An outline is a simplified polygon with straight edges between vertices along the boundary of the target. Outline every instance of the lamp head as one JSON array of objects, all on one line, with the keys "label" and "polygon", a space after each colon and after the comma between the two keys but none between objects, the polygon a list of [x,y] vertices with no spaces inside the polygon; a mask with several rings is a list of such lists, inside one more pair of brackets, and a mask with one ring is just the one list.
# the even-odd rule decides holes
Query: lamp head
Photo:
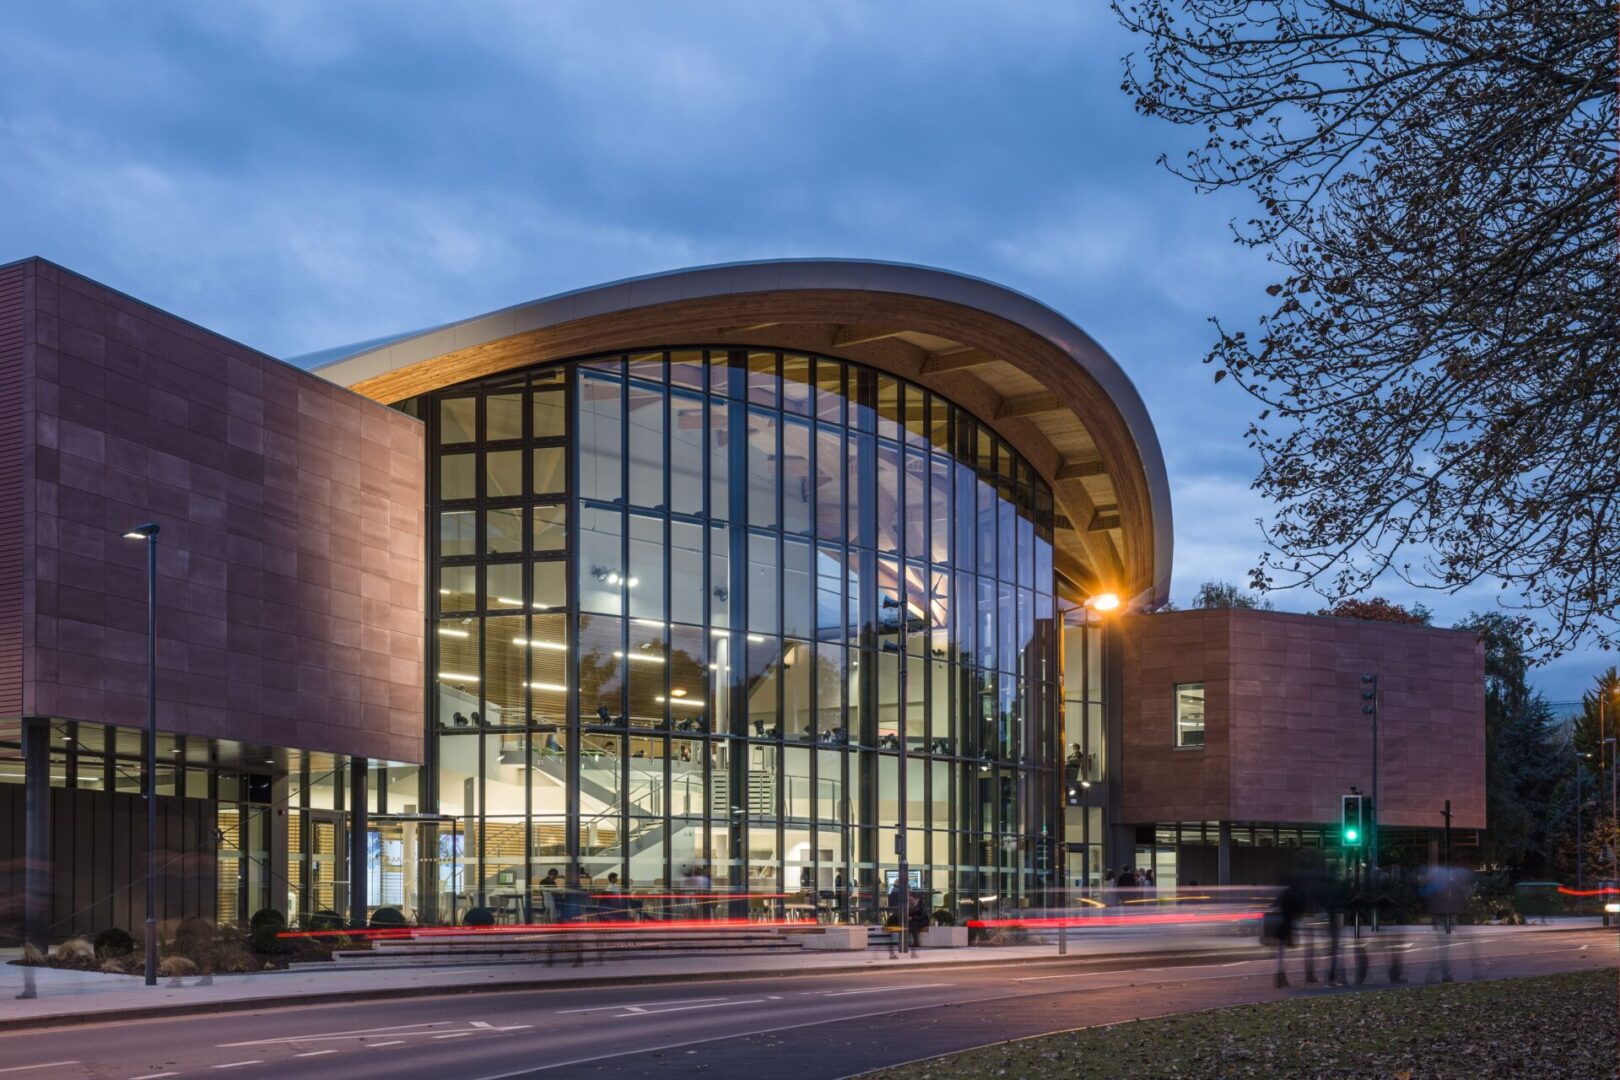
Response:
[{"label": "lamp head", "polygon": [[160,531],[160,526],[156,523],[147,523],[131,528],[122,534],[124,539],[135,540],[148,540],[155,539]]},{"label": "lamp head", "polygon": [[1119,609],[1121,602],[1117,594],[1112,592],[1101,592],[1085,600],[1085,606],[1093,610],[1101,612],[1110,612]]}]

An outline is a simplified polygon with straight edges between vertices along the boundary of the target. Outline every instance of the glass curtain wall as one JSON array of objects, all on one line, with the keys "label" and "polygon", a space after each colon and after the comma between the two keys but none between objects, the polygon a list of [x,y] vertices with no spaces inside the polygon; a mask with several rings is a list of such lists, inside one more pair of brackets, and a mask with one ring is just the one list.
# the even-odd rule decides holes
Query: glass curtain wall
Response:
[{"label": "glass curtain wall", "polygon": [[556,914],[550,881],[613,897],[645,916],[710,913],[773,918],[880,918],[899,868],[897,836],[903,834],[911,874],[935,904],[969,915],[1034,899],[1040,837],[1056,835],[1059,675],[1053,593],[1051,492],[1024,461],[976,419],[922,388],[846,361],[767,349],[671,348],[570,361],[440,392],[422,403],[430,437],[435,687],[433,701],[437,812],[463,822],[460,860],[470,904],[513,892],[532,897],[531,916]]},{"label": "glass curtain wall", "polygon": [[1102,887],[1104,827],[1108,775],[1105,736],[1104,627],[1084,622],[1088,613],[1082,608],[1065,606],[1062,638],[1063,670],[1062,679],[1065,806],[1065,863],[1068,887],[1083,891],[1071,894],[1071,899]]}]

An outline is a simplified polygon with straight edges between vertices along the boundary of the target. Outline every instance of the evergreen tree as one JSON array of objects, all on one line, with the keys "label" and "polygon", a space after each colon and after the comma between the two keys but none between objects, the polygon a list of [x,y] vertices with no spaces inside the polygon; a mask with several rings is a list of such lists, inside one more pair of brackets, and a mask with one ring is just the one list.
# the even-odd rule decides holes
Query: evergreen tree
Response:
[{"label": "evergreen tree", "polygon": [[1485,647],[1487,828],[1485,853],[1487,864],[1508,869],[1515,877],[1539,877],[1554,872],[1552,854],[1563,831],[1566,816],[1572,825],[1572,793],[1565,794],[1565,779],[1571,775],[1571,762],[1558,749],[1556,720],[1548,703],[1529,689],[1527,659],[1516,621],[1500,613],[1476,613],[1457,627],[1474,631]]}]

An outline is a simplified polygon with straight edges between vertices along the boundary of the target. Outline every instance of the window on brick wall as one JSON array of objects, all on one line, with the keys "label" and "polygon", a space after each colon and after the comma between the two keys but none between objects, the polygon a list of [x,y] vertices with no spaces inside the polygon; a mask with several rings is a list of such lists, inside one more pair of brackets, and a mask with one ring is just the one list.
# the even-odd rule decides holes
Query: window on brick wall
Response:
[{"label": "window on brick wall", "polygon": [[1204,745],[1205,733],[1205,688],[1202,682],[1176,684],[1174,693],[1175,699],[1175,747],[1180,748],[1200,748]]}]

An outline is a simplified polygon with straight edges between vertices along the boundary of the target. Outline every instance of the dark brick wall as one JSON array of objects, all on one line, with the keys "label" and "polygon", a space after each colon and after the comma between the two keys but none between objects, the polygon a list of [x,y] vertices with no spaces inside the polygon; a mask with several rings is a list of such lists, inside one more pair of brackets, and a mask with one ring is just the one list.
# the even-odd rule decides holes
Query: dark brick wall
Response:
[{"label": "dark brick wall", "polygon": [[[1443,800],[1451,799],[1457,828],[1485,827],[1483,650],[1471,633],[1273,612],[1190,611],[1122,619],[1124,740],[1123,815],[1127,822],[1194,820],[1337,822],[1339,798],[1352,784],[1370,791],[1372,744],[1369,720],[1360,712],[1362,672],[1379,675],[1380,821],[1389,826],[1440,827]],[[1193,680],[1206,682],[1206,748],[1198,752],[1173,749],[1172,686]]]},{"label": "dark brick wall", "polygon": [[0,717],[19,716],[22,703],[22,651],[23,551],[22,534],[24,507],[23,462],[23,375],[26,307],[25,302],[26,264],[14,264],[0,268]]},{"label": "dark brick wall", "polygon": [[145,552],[119,532],[149,519],[160,523],[158,639],[160,727],[184,733],[402,760],[420,760],[423,736],[423,446],[417,421],[41,260],[26,262],[34,327],[25,358],[24,566],[24,713],[129,725],[144,724]]}]

